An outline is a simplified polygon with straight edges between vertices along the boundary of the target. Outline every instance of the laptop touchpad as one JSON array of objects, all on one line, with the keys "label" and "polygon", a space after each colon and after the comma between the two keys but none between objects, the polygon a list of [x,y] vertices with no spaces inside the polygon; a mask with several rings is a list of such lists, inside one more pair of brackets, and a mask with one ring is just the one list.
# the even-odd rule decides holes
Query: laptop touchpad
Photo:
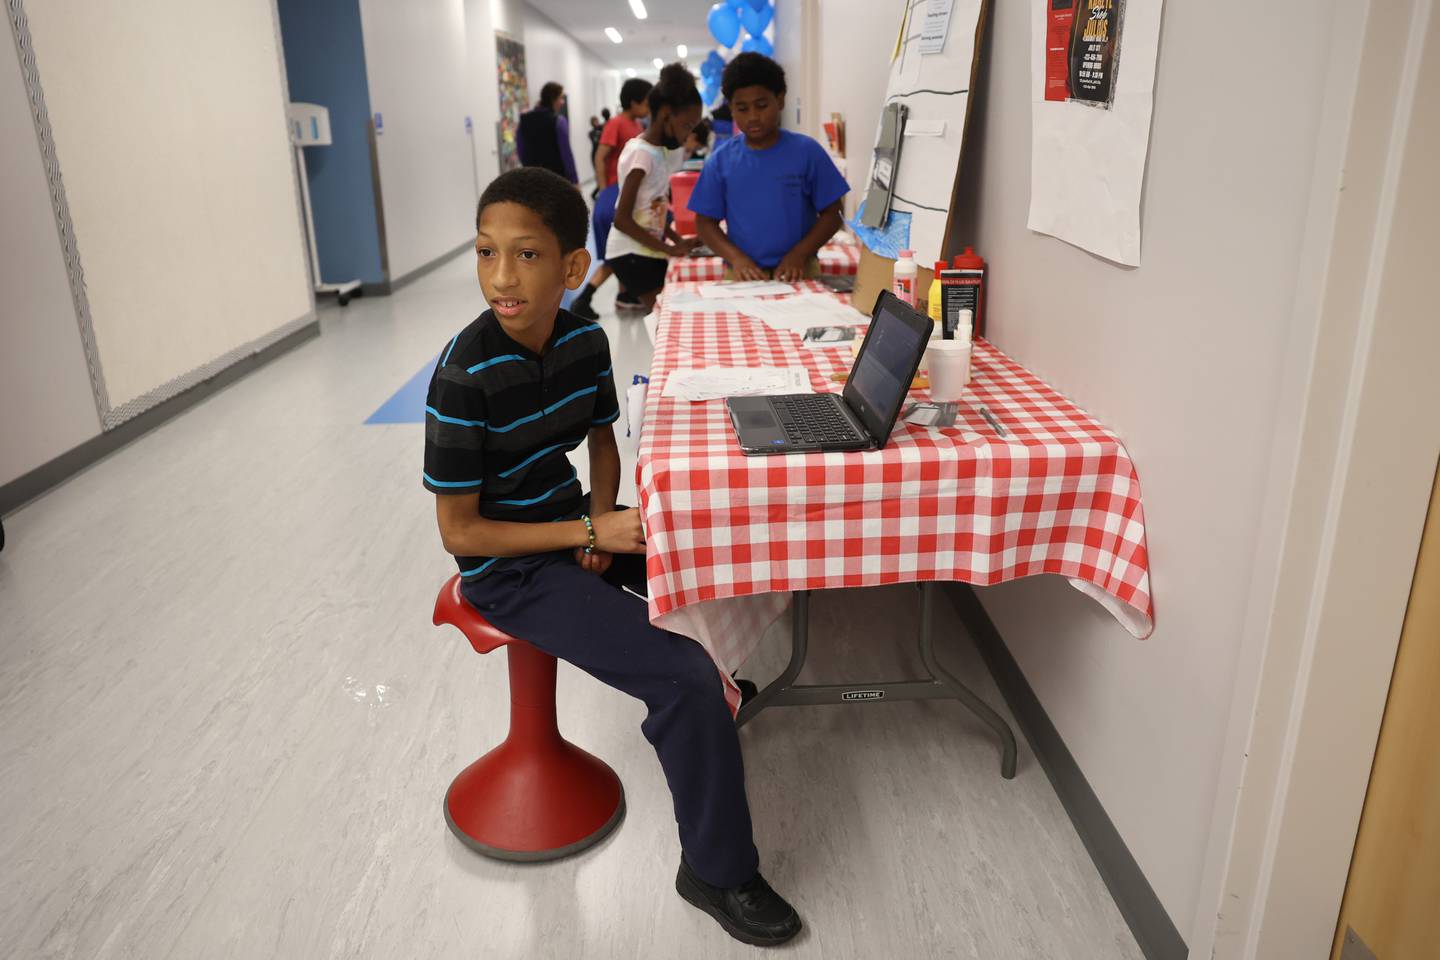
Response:
[{"label": "laptop touchpad", "polygon": [[778,425],[775,416],[767,409],[738,411],[738,416],[741,426],[750,429],[759,429],[772,428]]}]

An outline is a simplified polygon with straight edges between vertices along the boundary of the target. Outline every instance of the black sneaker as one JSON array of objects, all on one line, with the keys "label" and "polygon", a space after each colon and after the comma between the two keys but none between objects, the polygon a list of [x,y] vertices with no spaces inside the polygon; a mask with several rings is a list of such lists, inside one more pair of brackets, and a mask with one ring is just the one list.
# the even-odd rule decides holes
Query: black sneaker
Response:
[{"label": "black sneaker", "polygon": [[599,319],[599,314],[595,311],[588,298],[575,300],[568,309],[571,313],[581,318],[593,321]]},{"label": "black sneaker", "polygon": [[754,699],[758,694],[758,687],[753,681],[732,676],[733,680],[740,692],[741,696],[739,707],[743,708],[745,704]]},{"label": "black sneaker", "polygon": [[710,915],[734,938],[748,944],[759,946],[775,946],[788,942],[800,932],[802,923],[794,908],[770,887],[760,874],[738,888],[724,889],[711,886],[696,876],[682,857],[676,881],[677,892],[688,902]]}]

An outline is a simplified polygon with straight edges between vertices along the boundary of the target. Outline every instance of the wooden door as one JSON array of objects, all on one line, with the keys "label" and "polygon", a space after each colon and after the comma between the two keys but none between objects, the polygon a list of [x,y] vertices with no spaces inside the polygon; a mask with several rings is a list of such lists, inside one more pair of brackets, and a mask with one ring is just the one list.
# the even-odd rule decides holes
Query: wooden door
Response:
[{"label": "wooden door", "polygon": [[1399,960],[1440,957],[1440,808],[1440,476],[1437,472],[1371,776],[1332,952],[1332,960]]}]

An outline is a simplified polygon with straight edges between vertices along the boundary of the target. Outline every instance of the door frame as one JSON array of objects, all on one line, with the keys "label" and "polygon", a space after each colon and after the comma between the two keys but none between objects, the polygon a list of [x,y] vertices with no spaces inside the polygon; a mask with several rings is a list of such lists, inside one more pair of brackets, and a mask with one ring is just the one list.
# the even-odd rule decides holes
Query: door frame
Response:
[{"label": "door frame", "polygon": [[1440,187],[1426,183],[1417,170],[1440,154],[1440,22],[1433,0],[1404,0],[1393,3],[1337,4],[1294,322],[1290,367],[1283,374],[1276,444],[1199,901],[1188,938],[1193,958],[1326,957],[1340,908],[1440,450],[1440,328],[1423,282],[1433,270],[1424,253],[1440,246]]}]

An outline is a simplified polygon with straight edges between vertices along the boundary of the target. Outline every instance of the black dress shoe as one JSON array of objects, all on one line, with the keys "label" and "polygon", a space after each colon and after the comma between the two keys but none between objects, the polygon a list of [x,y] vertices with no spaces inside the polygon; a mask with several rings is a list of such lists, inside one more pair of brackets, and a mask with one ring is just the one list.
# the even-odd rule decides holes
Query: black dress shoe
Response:
[{"label": "black dress shoe", "polygon": [[695,875],[682,858],[676,881],[677,892],[688,902],[712,916],[735,939],[755,946],[775,946],[788,942],[800,932],[802,923],[794,908],[770,887],[760,874],[738,888],[724,889],[713,887]]},{"label": "black dress shoe", "polygon": [[599,313],[595,311],[588,298],[575,300],[569,308],[570,312],[581,318],[592,321],[599,319]]}]

